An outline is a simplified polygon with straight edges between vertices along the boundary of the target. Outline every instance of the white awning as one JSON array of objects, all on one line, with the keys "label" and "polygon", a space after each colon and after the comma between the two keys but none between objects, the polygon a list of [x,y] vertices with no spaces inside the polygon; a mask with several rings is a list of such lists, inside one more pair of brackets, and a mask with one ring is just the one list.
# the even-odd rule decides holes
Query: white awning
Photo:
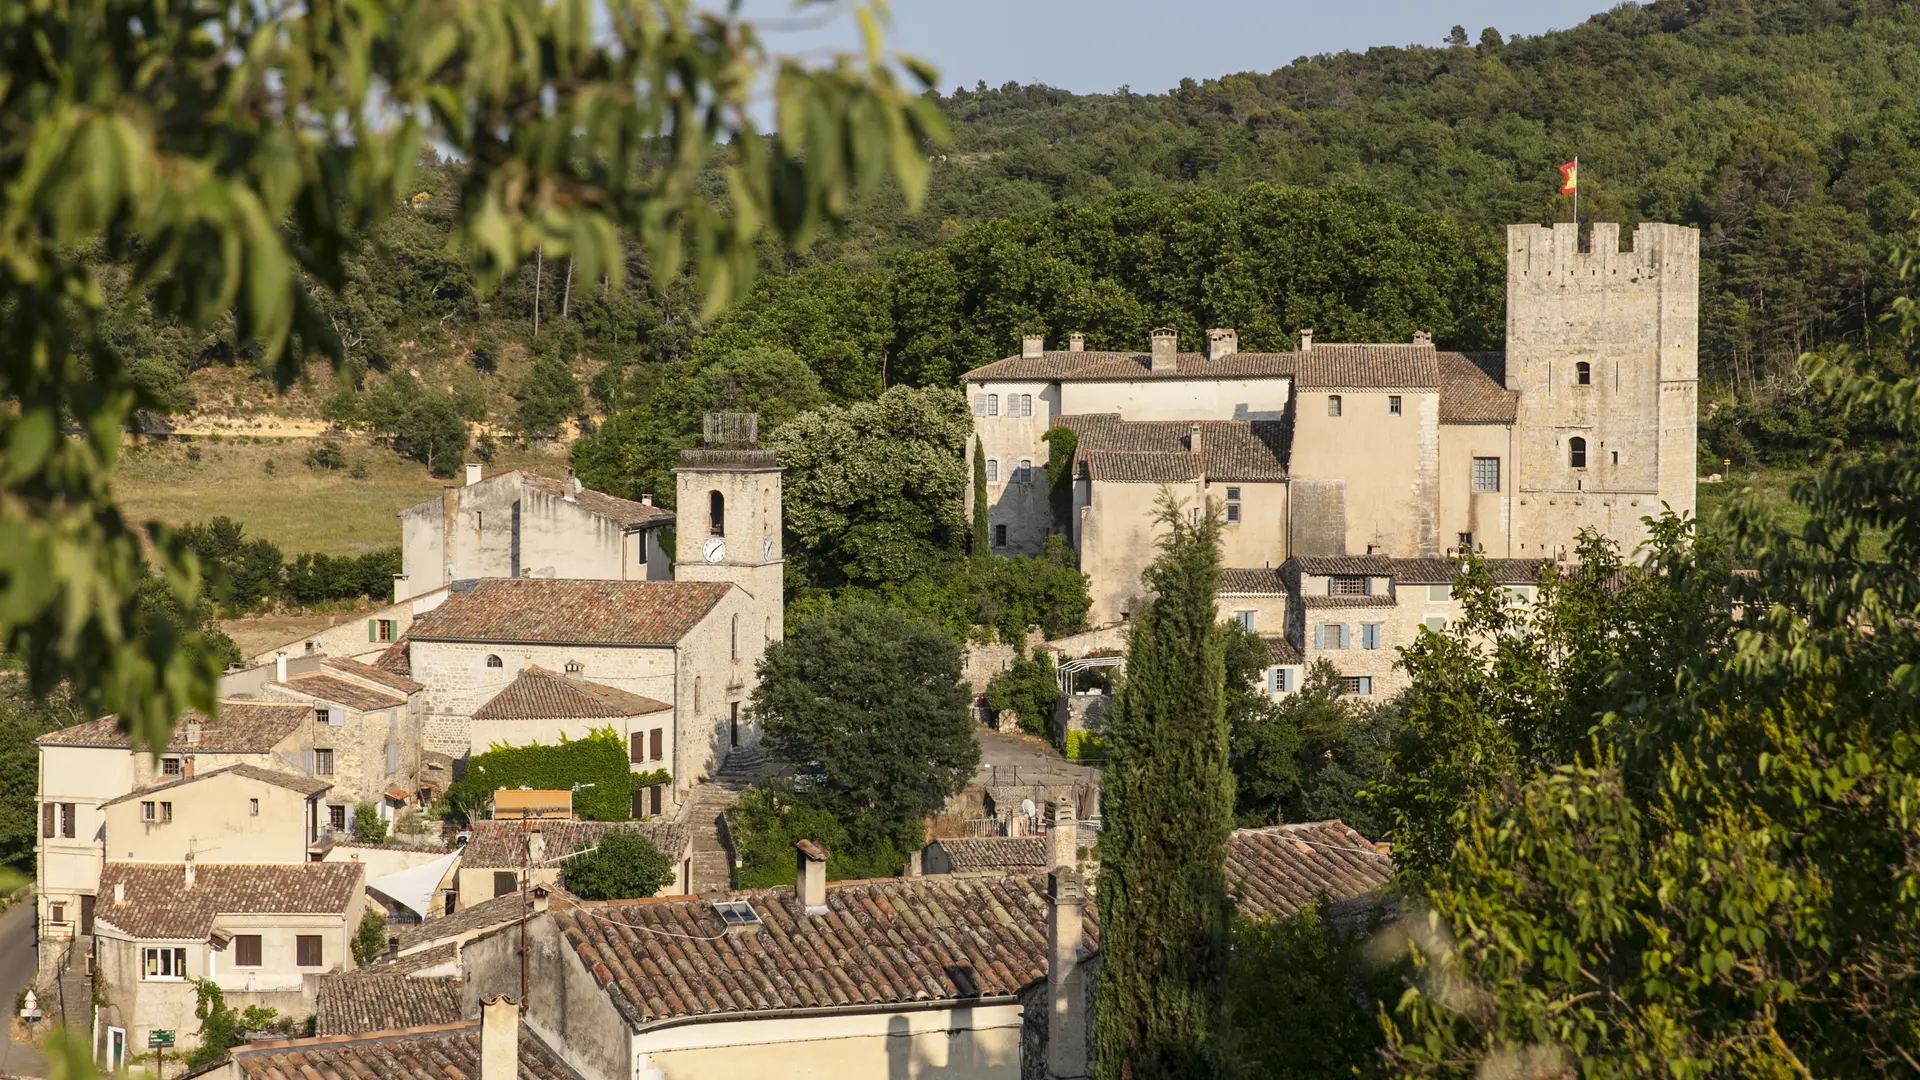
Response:
[{"label": "white awning", "polygon": [[423,918],[427,917],[440,883],[461,854],[458,849],[433,861],[369,881],[367,887],[412,910]]}]

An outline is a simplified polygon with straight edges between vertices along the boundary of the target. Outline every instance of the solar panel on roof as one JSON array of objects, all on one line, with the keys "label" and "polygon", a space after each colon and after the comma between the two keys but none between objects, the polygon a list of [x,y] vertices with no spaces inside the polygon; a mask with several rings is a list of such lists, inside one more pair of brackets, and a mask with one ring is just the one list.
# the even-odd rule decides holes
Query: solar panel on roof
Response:
[{"label": "solar panel on roof", "polygon": [[724,924],[729,928],[740,926],[754,926],[762,924],[760,917],[748,901],[717,901],[713,903],[714,911],[722,918]]}]

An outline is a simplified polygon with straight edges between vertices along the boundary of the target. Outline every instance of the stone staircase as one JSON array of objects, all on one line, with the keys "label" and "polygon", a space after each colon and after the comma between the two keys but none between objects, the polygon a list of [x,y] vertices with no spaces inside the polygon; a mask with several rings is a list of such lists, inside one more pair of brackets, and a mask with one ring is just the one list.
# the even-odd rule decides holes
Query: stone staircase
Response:
[{"label": "stone staircase", "polygon": [[723,827],[724,815],[737,799],[741,791],[770,772],[773,765],[759,748],[740,748],[732,751],[715,775],[692,789],[682,810],[681,821],[689,826],[692,833],[692,847],[690,891],[697,895],[713,895],[727,892],[732,888],[734,855],[727,845]]}]

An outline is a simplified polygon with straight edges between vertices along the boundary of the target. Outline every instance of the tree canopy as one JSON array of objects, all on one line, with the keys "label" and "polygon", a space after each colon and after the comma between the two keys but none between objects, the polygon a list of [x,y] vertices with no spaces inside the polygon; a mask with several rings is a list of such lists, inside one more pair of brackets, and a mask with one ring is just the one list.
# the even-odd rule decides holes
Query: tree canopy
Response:
[{"label": "tree canopy", "polygon": [[591,851],[574,855],[565,861],[561,879],[568,891],[585,900],[618,900],[650,897],[675,880],[675,871],[669,859],[646,837],[621,831],[607,831]]}]

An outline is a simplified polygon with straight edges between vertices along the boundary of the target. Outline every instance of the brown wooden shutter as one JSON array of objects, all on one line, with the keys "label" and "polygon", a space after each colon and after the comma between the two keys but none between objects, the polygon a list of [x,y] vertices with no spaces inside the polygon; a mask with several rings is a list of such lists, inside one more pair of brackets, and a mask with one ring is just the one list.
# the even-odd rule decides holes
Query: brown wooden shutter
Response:
[{"label": "brown wooden shutter", "polygon": [[630,817],[636,820],[646,817],[645,802],[647,788],[633,790],[631,796]]},{"label": "brown wooden shutter", "polygon": [[651,760],[658,761],[663,758],[663,728],[656,728],[651,730],[650,737],[650,744]]},{"label": "brown wooden shutter", "polygon": [[323,965],[322,937],[317,935],[298,935],[296,939],[297,967],[319,967]]},{"label": "brown wooden shutter", "polygon": [[255,967],[262,966],[262,939],[260,935],[242,935],[234,937],[234,962],[236,966]]},{"label": "brown wooden shutter", "polygon": [[659,816],[662,810],[662,785],[654,785],[649,788],[650,793],[651,812],[652,816]]},{"label": "brown wooden shutter", "polygon": [[75,838],[77,803],[61,803],[61,834],[63,838]]},{"label": "brown wooden shutter", "polygon": [[645,733],[633,731],[630,735],[630,763],[641,763],[646,760],[645,751]]},{"label": "brown wooden shutter", "polygon": [[55,817],[56,811],[55,804],[50,802],[42,804],[42,838],[52,838],[55,833]]}]

